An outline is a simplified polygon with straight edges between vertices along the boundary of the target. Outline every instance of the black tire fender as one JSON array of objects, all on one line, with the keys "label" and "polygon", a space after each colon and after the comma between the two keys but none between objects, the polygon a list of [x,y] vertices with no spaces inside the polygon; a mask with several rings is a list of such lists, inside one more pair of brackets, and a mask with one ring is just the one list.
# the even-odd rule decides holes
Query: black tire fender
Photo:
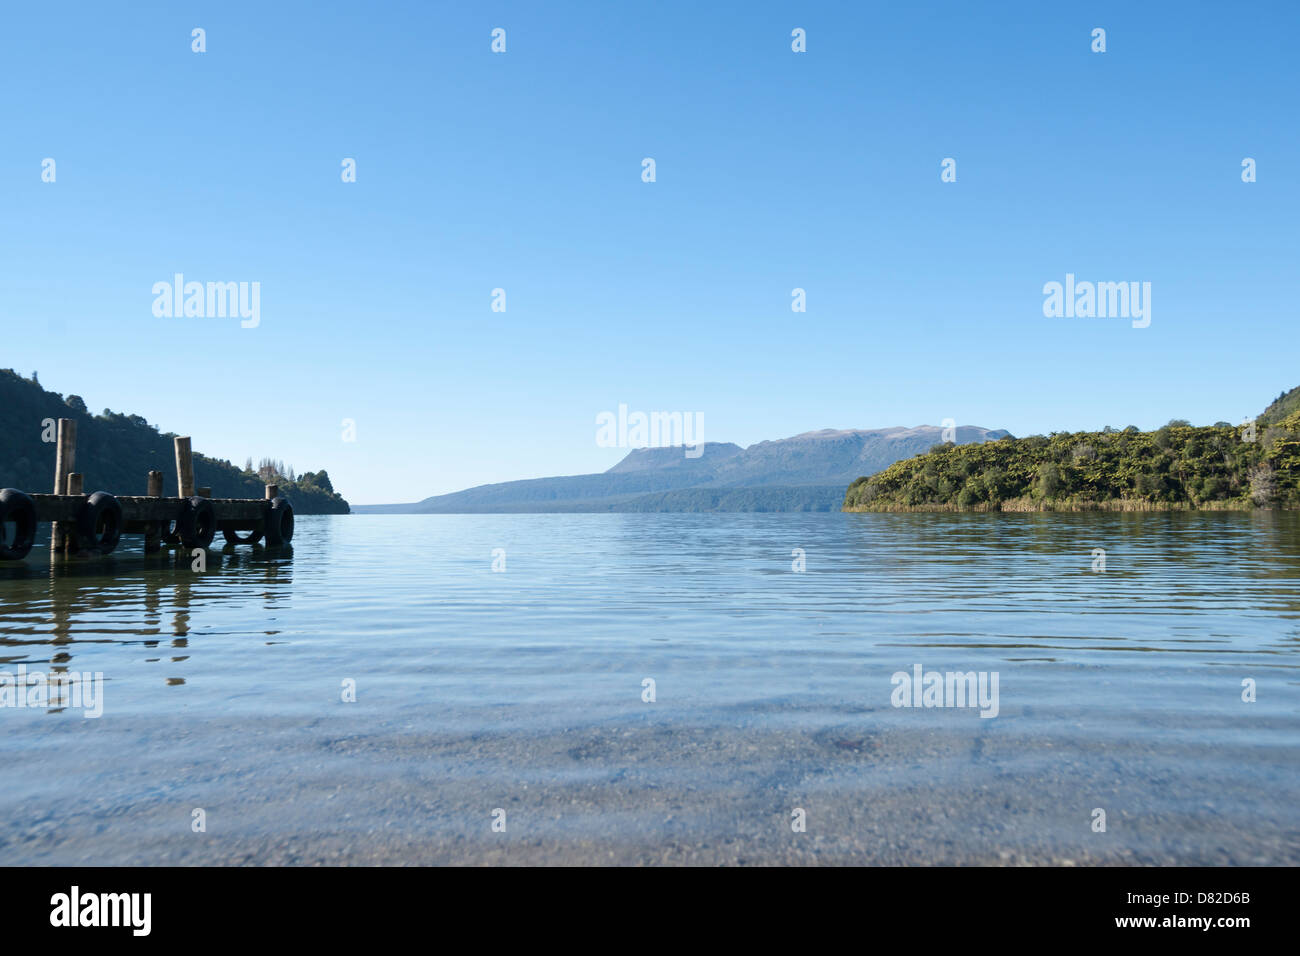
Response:
[{"label": "black tire fender", "polygon": [[188,549],[209,547],[215,537],[217,526],[215,510],[211,500],[197,495],[186,500],[178,517],[176,530],[184,547]]},{"label": "black tire fender", "polygon": [[180,538],[175,529],[173,520],[170,519],[159,522],[159,529],[160,539],[162,543],[170,546],[174,546],[180,544]]},{"label": "black tire fender", "polygon": [[294,513],[292,505],[288,499],[278,495],[267,507],[265,520],[266,530],[265,536],[267,545],[273,547],[291,543],[294,531]]},{"label": "black tire fender", "polygon": [[227,528],[222,528],[222,533],[225,541],[231,544],[256,544],[263,538],[263,531],[252,530],[242,534],[238,531]]},{"label": "black tire fender", "polygon": [[[0,491],[0,560],[20,560],[26,557],[34,543],[37,524],[37,516],[34,500],[26,494],[16,489],[7,488]],[[15,532],[12,540],[8,540],[7,522],[15,523]]]},{"label": "black tire fender", "polygon": [[74,530],[77,548],[85,550],[93,550],[103,554],[111,553],[118,546],[123,528],[123,517],[121,505],[113,495],[99,491],[90,495],[82,504],[75,519]]}]

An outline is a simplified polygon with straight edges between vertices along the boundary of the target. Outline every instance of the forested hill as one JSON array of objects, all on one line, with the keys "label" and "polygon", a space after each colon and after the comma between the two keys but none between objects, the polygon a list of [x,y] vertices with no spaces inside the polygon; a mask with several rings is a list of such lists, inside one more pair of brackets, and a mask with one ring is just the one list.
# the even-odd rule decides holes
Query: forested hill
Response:
[{"label": "forested hill", "polygon": [[1135,428],[1008,438],[982,444],[938,446],[926,453],[898,462],[872,476],[859,478],[848,487],[843,508],[848,511],[962,510],[1113,510],[1300,508],[1300,388],[1283,393],[1249,427],[1222,422],[1197,428],[1184,421],[1173,421],[1158,430],[1143,433]]},{"label": "forested hill", "polygon": [[[161,433],[140,416],[105,411],[92,416],[79,396],[53,393],[7,369],[0,369],[0,488],[11,487],[31,493],[52,492],[55,463],[55,443],[43,441],[45,419],[71,418],[77,421],[76,470],[83,474],[86,492],[102,490],[118,495],[144,495],[149,470],[158,470],[164,475],[164,496],[178,494],[172,433]],[[210,487],[214,497],[262,498],[264,483],[279,484],[283,494],[291,498],[297,514],[348,514],[349,504],[334,491],[326,471],[302,474],[292,482],[274,468],[261,474],[194,453],[196,487]]]}]

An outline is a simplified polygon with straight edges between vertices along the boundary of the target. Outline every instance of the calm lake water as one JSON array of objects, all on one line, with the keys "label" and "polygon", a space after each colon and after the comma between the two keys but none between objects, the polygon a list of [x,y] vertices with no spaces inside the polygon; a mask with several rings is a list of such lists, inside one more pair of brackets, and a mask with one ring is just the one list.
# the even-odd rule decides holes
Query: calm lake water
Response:
[{"label": "calm lake water", "polygon": [[[103,717],[87,719],[78,708],[0,707],[0,860],[7,864],[238,863],[1300,863],[1300,514],[641,515],[361,516],[299,518],[291,554],[241,547],[209,551],[203,573],[177,555],[143,556],[136,537],[111,557],[54,566],[39,547],[24,563],[0,565],[0,670],[102,672]],[[894,673],[928,671],[997,674],[997,717],[970,707],[893,707]],[[1097,548],[1105,550],[1105,572],[1092,571]]]}]

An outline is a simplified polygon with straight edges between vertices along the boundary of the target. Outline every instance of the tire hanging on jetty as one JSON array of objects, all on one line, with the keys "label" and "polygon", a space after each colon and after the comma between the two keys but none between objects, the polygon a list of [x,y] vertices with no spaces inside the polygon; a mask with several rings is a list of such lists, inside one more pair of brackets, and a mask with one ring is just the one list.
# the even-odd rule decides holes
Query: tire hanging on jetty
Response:
[{"label": "tire hanging on jetty", "polygon": [[294,530],[294,514],[292,505],[286,498],[278,496],[271,501],[266,513],[266,542],[269,547],[276,547],[291,542]]},{"label": "tire hanging on jetty", "polygon": [[103,554],[111,553],[119,543],[123,527],[123,515],[121,505],[113,495],[100,491],[89,496],[79,509],[74,526],[78,549],[93,551]]},{"label": "tire hanging on jetty", "polygon": [[176,530],[176,522],[169,520],[159,521],[160,541],[166,545],[173,546],[180,544],[180,537]]},{"label": "tire hanging on jetty", "polygon": [[177,521],[177,532],[184,547],[188,549],[199,548],[206,548],[211,545],[217,530],[216,512],[210,499],[195,496],[186,500]]},{"label": "tire hanging on jetty", "polygon": [[[36,505],[31,497],[16,489],[7,488],[0,491],[0,560],[21,560],[29,553],[34,543],[37,521]],[[12,540],[8,540],[8,523],[13,523],[16,528]]]},{"label": "tire hanging on jetty", "polygon": [[231,544],[256,544],[263,538],[263,531],[251,530],[242,535],[238,531],[227,528],[222,528],[222,533],[225,540]]}]

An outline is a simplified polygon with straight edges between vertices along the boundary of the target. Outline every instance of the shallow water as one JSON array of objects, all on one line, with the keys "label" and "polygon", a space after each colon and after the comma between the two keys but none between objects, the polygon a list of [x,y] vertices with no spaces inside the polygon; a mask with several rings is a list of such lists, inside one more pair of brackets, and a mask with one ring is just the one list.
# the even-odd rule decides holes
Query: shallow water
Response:
[{"label": "shallow water", "polygon": [[[6,863],[472,863],[477,862],[1300,863],[1300,514],[1178,513],[1029,515],[906,514],[363,516],[299,518],[293,551],[211,550],[203,573],[180,555],[143,556],[135,538],[109,558],[54,565],[43,550],[0,568],[0,670],[103,672],[103,717],[87,720],[77,708],[0,707],[0,757],[8,768],[0,794],[0,858]],[[998,675],[997,717],[969,707],[893,707],[891,675],[922,669]],[[794,809],[805,811],[806,833],[791,830]],[[1094,548],[1105,549],[1105,572],[1093,572]],[[343,702],[344,681],[356,681],[356,702]],[[496,809],[505,810],[506,832],[491,829]],[[806,571],[793,571],[794,549],[803,549]],[[1258,699],[1242,701],[1247,678]]]}]

